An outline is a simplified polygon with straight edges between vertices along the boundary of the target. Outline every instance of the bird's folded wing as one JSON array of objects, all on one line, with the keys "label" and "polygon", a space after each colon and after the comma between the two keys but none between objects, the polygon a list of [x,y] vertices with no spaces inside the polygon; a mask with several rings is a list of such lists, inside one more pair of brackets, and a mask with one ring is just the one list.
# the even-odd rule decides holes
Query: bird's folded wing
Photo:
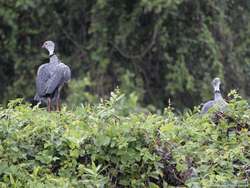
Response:
[{"label": "bird's folded wing", "polygon": [[208,112],[208,111],[212,106],[213,108],[214,102],[214,100],[209,100],[211,101],[206,102],[203,106],[201,110],[201,114],[203,114],[207,112]]},{"label": "bird's folded wing", "polygon": [[60,68],[56,69],[53,73],[53,75],[49,79],[46,84],[46,94],[53,94],[58,87],[63,83],[63,69]]},{"label": "bird's folded wing", "polygon": [[46,84],[50,78],[50,75],[48,69],[48,64],[44,64],[40,66],[37,73],[36,82],[36,91],[39,96],[44,96],[46,91],[47,84]]},{"label": "bird's folded wing", "polygon": [[66,82],[70,80],[71,78],[71,72],[70,68],[66,65],[65,64],[64,71],[64,81]]}]

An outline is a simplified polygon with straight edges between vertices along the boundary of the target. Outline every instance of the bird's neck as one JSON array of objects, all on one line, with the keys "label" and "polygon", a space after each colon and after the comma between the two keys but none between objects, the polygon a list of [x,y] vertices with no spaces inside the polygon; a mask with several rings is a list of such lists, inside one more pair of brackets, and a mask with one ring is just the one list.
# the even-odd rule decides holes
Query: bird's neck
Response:
[{"label": "bird's neck", "polygon": [[220,84],[216,84],[215,86],[214,84],[214,100],[218,100],[218,99],[222,98],[222,96],[220,90]]},{"label": "bird's neck", "polygon": [[47,49],[49,53],[49,56],[52,56],[54,53],[54,49],[48,48]]},{"label": "bird's neck", "polygon": [[48,63],[59,63],[59,60],[57,56],[55,55],[57,54],[53,54],[51,55],[50,56],[50,62]]},{"label": "bird's neck", "polygon": [[214,92],[219,91],[220,93],[220,84],[216,84],[214,87]]},{"label": "bird's neck", "polygon": [[222,98],[222,96],[220,90],[218,89],[219,90],[214,90],[214,100],[217,100]]},{"label": "bird's neck", "polygon": [[50,62],[48,63],[58,63],[58,59],[54,52],[54,48],[47,48],[48,52],[49,52],[49,56]]}]

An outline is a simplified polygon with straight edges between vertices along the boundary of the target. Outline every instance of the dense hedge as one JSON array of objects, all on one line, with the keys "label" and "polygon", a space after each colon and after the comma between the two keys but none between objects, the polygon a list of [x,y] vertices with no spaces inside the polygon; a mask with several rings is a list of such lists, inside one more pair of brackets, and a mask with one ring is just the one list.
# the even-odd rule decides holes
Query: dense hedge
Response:
[{"label": "dense hedge", "polygon": [[59,113],[54,112],[50,113],[36,107],[32,108],[18,100],[10,102],[7,108],[0,108],[0,187],[46,188],[51,187],[148,187],[156,188],[171,185],[183,185],[201,187],[229,185],[233,186],[240,185],[246,186],[250,173],[250,139],[249,135],[250,113],[247,102],[235,94],[231,101],[225,114],[211,112],[205,116],[201,116],[198,112],[198,108],[193,112],[186,113],[181,116],[176,116],[170,107],[166,108],[163,114],[152,114],[148,111],[134,107],[132,111],[127,110],[135,104],[133,97],[126,97],[115,92],[109,100],[102,102],[95,106],[83,106],[70,111],[65,108]]},{"label": "dense hedge", "polygon": [[239,89],[243,96],[250,96],[249,78],[250,56],[249,52],[250,40],[250,4],[248,0],[133,0],[74,0],[55,0],[51,1],[39,0],[0,0],[0,91],[0,103],[5,102],[9,99],[20,97],[30,97],[34,96],[35,81],[34,77],[38,66],[47,61],[42,58],[48,55],[41,51],[40,45],[47,39],[54,40],[58,46],[56,50],[64,62],[72,68],[74,81],[70,87],[70,103],[78,104],[83,101],[91,102],[96,99],[91,94],[104,97],[118,85],[125,93],[136,92],[139,97],[140,103],[145,105],[152,104],[158,108],[164,108],[170,97],[177,108],[189,107],[200,104],[203,100],[208,99],[211,93],[210,82],[215,76],[222,77],[225,91],[235,88]]}]

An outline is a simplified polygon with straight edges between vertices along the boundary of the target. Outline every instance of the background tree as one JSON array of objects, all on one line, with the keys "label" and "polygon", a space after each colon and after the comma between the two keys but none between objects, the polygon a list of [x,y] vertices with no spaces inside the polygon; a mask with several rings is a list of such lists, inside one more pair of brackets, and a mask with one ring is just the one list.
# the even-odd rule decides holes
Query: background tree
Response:
[{"label": "background tree", "polygon": [[37,68],[40,64],[46,62],[47,54],[41,52],[40,46],[44,40],[55,40],[58,46],[57,51],[65,63],[71,66],[74,79],[70,85],[71,89],[67,94],[73,103],[96,100],[96,96],[106,97],[117,85],[125,92],[129,93],[133,92],[137,94],[141,104],[146,105],[152,104],[158,108],[164,107],[170,97],[176,107],[189,107],[199,104],[206,99],[211,97],[211,89],[210,82],[215,75],[224,78],[224,91],[234,88],[239,89],[243,96],[248,97],[250,90],[249,84],[250,54],[248,50],[250,43],[250,29],[249,25],[250,3],[244,0],[223,0],[219,1],[207,0],[119,0],[96,0],[92,1],[84,0],[56,0],[52,1],[38,0],[14,0],[6,1],[0,0],[0,91],[1,102],[5,103],[8,99],[18,97],[32,97],[34,93],[34,80]]}]

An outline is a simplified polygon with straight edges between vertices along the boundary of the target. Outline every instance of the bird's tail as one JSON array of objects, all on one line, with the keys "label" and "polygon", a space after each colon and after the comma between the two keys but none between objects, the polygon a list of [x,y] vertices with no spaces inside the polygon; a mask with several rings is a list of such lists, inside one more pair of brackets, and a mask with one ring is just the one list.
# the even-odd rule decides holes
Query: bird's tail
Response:
[{"label": "bird's tail", "polygon": [[34,97],[34,100],[39,102],[40,100],[41,102],[41,98],[36,94]]}]

